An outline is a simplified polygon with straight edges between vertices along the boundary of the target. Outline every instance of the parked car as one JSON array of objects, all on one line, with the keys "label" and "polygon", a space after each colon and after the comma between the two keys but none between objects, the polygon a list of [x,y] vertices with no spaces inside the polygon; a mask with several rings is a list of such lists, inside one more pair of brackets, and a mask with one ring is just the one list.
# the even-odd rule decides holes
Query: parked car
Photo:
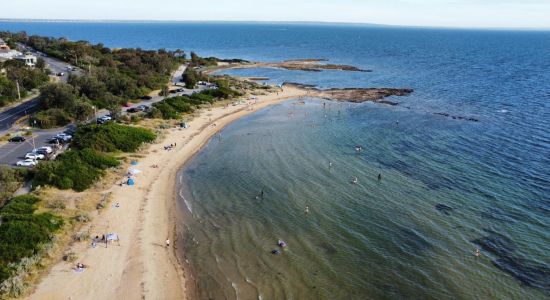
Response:
[{"label": "parked car", "polygon": [[24,137],[20,136],[16,136],[11,138],[10,137],[9,142],[24,142],[26,139]]},{"label": "parked car", "polygon": [[25,155],[25,159],[41,160],[45,159],[45,155],[36,153],[34,153],[30,152],[32,153],[28,153]]},{"label": "parked car", "polygon": [[141,111],[136,107],[132,107],[130,108],[129,108],[125,111],[128,113],[135,113]]},{"label": "parked car", "polygon": [[73,136],[76,132],[76,128],[70,128],[64,131],[65,134]]},{"label": "parked car", "polygon": [[38,149],[33,151],[33,152],[37,154],[41,154],[45,156],[47,156],[49,153],[48,154],[47,150],[41,149],[40,150]]},{"label": "parked car", "polygon": [[145,111],[149,110],[150,107],[146,105],[139,105],[138,107],[137,105],[137,109],[139,109],[141,111]]},{"label": "parked car", "polygon": [[53,151],[52,147],[47,146],[43,146],[43,147],[38,148],[32,151],[35,153],[41,153],[46,152],[46,154],[49,154],[53,152]]},{"label": "parked car", "polygon": [[52,144],[59,144],[64,142],[60,139],[56,137],[53,137],[47,141],[47,143]]},{"label": "parked car", "polygon": [[25,166],[29,167],[31,166],[35,166],[37,165],[37,161],[33,159],[26,159],[24,160],[19,161],[15,164],[18,166]]},{"label": "parked car", "polygon": [[150,100],[153,98],[150,96],[143,96],[139,98],[142,100]]},{"label": "parked car", "polygon": [[103,124],[113,119],[108,115],[107,115],[97,118],[96,123],[99,124]]},{"label": "parked car", "polygon": [[56,138],[64,142],[70,142],[72,140],[72,136],[64,133],[61,133],[54,136],[54,138]]},{"label": "parked car", "polygon": [[56,73],[56,76],[61,76],[59,77],[64,76],[64,72],[63,72]]}]

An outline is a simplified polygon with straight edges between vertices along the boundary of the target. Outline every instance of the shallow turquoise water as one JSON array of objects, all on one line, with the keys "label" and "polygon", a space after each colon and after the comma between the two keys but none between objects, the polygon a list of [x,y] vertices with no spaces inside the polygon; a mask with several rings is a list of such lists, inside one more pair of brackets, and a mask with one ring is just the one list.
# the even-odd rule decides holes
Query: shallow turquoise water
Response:
[{"label": "shallow turquoise water", "polygon": [[[486,236],[499,239],[498,233],[491,234],[486,230],[494,230],[512,238],[517,248],[506,255],[534,258],[541,268],[546,257],[548,235],[545,218],[531,217],[528,209],[511,201],[504,205],[514,212],[504,211],[493,196],[479,192],[504,183],[494,180],[491,170],[475,159],[476,153],[456,159],[452,153],[468,147],[457,142],[457,137],[448,134],[451,126],[458,133],[481,128],[477,123],[448,124],[447,120],[394,108],[370,104],[345,104],[329,102],[324,110],[321,100],[309,100],[304,106],[292,101],[263,110],[236,122],[222,131],[221,138],[215,137],[181,172],[182,209],[186,210],[184,237],[186,250],[197,275],[201,298],[282,299],[345,299],[420,298],[540,299],[546,297],[544,290],[528,287],[494,266],[492,253],[484,251],[478,259],[473,254],[478,246],[471,241]],[[279,238],[290,245],[280,256],[271,254]],[[426,150],[413,152],[407,145],[421,144]],[[453,211],[437,211],[438,203],[452,207]],[[265,192],[264,199],[255,199],[262,188]],[[358,154],[353,147],[363,145],[364,151]],[[353,176],[358,177],[358,185],[349,183]],[[310,207],[309,215],[303,211],[306,205]],[[538,277],[541,285],[547,279]]]}]

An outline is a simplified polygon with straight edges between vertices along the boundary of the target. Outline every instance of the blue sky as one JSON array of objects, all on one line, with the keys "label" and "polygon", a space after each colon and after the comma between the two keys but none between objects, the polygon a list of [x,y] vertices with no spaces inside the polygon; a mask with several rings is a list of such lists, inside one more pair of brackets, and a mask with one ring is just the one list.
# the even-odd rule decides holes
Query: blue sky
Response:
[{"label": "blue sky", "polygon": [[311,21],[334,22],[370,23],[395,25],[458,27],[537,28],[550,29],[550,0],[280,0],[276,1],[266,0],[148,0],[2,0],[0,7],[0,18],[61,19],[144,20],[177,20],[181,21],[210,20],[239,21]]}]

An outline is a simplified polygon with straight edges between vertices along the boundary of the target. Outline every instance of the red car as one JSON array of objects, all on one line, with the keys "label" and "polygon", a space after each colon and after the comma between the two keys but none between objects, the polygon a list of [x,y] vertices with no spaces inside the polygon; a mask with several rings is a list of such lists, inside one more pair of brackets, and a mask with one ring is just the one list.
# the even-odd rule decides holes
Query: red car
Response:
[{"label": "red car", "polygon": [[125,103],[121,106],[125,107],[129,107],[132,105],[129,103]]}]

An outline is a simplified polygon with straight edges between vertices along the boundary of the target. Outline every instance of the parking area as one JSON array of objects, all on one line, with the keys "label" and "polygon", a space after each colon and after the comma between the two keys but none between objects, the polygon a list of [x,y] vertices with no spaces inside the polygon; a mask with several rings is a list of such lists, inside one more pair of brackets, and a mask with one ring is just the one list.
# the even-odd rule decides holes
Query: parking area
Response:
[{"label": "parking area", "polygon": [[26,141],[22,142],[9,142],[3,145],[0,145],[0,164],[3,165],[15,166],[18,161],[23,160],[26,154],[30,152],[34,149],[44,146],[53,146],[47,143],[51,138],[57,134],[61,133],[67,128],[60,128],[62,129],[51,130],[47,130],[35,131],[32,137],[26,137]]}]

